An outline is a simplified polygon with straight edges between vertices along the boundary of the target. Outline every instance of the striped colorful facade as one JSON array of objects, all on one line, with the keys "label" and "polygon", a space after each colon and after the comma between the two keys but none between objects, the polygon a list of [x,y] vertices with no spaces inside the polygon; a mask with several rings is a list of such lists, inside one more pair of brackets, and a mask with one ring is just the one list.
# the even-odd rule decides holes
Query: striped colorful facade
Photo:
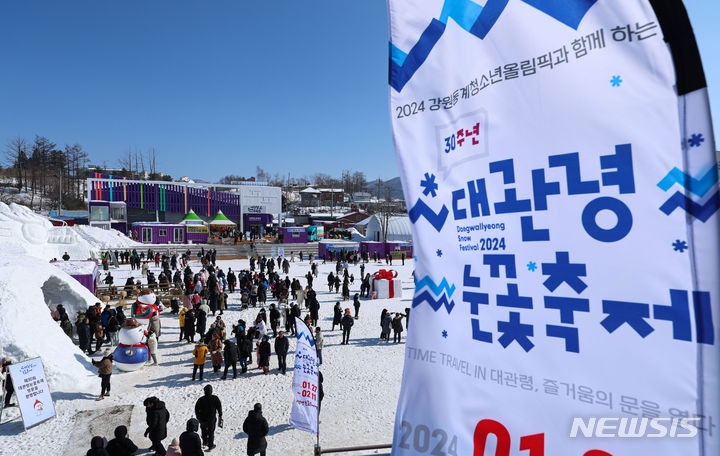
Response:
[{"label": "striped colorful facade", "polygon": [[154,211],[181,213],[187,213],[192,209],[199,215],[211,217],[221,210],[230,220],[239,221],[241,217],[241,194],[222,191],[214,191],[207,188],[190,186],[171,182],[165,183],[130,181],[123,178],[93,172],[89,187],[89,196],[92,201],[122,201],[126,203],[128,208],[135,208]]}]

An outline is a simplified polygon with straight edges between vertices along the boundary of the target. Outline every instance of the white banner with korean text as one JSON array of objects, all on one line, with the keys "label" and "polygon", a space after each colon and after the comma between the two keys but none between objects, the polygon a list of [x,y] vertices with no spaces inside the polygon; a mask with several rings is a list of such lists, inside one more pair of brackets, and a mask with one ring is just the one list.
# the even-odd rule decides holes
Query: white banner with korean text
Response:
[{"label": "white banner with korean text", "polygon": [[318,432],[319,398],[319,377],[317,353],[313,334],[302,320],[295,318],[297,337],[292,387],[293,401],[290,420],[290,424],[297,429],[317,434]]},{"label": "white banner with korean text", "polygon": [[719,316],[720,285],[718,165],[702,66],[682,2],[657,0],[388,0],[390,23],[390,103],[393,131],[417,258],[412,322],[408,332],[403,380],[394,429],[393,455],[510,455],[617,456],[648,454],[659,456],[720,454]]}]

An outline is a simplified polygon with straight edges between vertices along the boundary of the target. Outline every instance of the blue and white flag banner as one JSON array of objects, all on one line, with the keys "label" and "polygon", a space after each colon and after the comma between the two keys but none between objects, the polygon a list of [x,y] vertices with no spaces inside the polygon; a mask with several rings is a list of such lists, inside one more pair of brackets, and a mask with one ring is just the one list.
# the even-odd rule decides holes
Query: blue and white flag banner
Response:
[{"label": "blue and white flag banner", "polygon": [[390,103],[396,150],[412,227],[417,264],[412,323],[408,335],[402,387],[397,410],[393,446],[393,455],[667,456],[720,455],[719,317],[720,285],[718,165],[703,70],[684,6],[675,0],[388,0],[390,23]]},{"label": "blue and white flag banner", "polygon": [[293,401],[289,424],[297,429],[317,434],[318,432],[319,398],[319,377],[317,353],[313,334],[302,320],[295,318],[297,337],[292,387]]}]

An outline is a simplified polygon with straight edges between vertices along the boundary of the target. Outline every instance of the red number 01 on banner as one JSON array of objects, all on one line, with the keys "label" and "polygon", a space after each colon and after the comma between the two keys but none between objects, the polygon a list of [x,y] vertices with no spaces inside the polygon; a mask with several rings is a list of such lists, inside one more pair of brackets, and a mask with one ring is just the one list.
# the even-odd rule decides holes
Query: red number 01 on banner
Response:
[{"label": "red number 01 on banner", "polygon": [[[495,456],[509,456],[511,447],[511,437],[509,432],[504,425],[499,422],[492,420],[481,420],[476,426],[473,438],[474,444],[473,456],[485,456],[485,451],[487,438],[491,433],[496,437],[497,441]],[[520,437],[520,451],[529,451],[528,456],[545,456],[544,445],[544,433],[524,436]],[[601,450],[589,450],[581,456],[612,456],[611,454]]]}]

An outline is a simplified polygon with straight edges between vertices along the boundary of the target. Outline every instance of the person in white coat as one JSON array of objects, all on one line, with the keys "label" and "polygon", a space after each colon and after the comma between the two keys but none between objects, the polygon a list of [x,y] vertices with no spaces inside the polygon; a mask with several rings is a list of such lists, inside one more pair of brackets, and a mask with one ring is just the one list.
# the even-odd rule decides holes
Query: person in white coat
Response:
[{"label": "person in white coat", "polygon": [[322,333],[321,334],[321,329],[318,325],[318,327],[316,327],[315,340],[315,345],[317,353],[318,360],[318,364],[321,365],[322,363],[322,351],[324,344],[324,337]]},{"label": "person in white coat", "polygon": [[[157,347],[158,343],[156,335],[154,330],[151,327],[148,332],[146,344],[147,344],[149,354],[152,361],[152,365],[158,365],[157,358]],[[147,364],[151,364],[149,358]]]}]

